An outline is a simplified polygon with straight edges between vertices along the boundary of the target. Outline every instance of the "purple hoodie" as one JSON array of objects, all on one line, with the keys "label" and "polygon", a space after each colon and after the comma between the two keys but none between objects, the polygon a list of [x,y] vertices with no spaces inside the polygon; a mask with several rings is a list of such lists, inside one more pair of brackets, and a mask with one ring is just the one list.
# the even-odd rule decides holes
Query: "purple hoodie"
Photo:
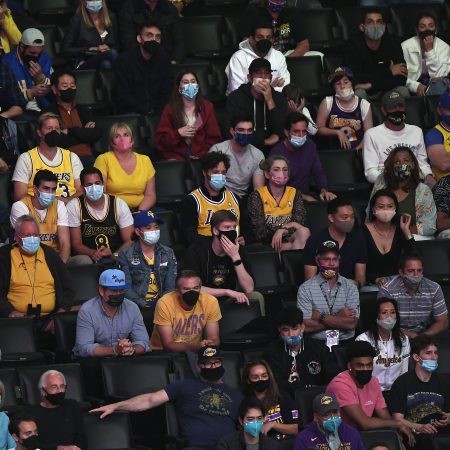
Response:
[{"label": "purple hoodie", "polygon": [[[310,448],[315,448],[323,450],[330,449],[324,435],[319,429],[316,422],[313,421],[307,425],[305,429],[298,434],[296,438],[293,450],[306,450]],[[341,447],[350,450],[366,450],[358,430],[343,423],[339,426],[338,432],[341,443]]]}]

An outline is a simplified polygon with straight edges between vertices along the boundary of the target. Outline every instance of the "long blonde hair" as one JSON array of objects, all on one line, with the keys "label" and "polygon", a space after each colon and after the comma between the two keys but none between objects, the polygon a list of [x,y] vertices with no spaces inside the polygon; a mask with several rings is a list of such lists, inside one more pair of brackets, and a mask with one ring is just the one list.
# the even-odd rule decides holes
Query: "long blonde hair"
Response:
[{"label": "long blonde hair", "polygon": [[[78,10],[76,11],[81,13],[84,23],[87,29],[96,27],[91,19],[90,15],[85,6],[85,0],[79,0]],[[104,25],[106,29],[112,28],[112,23],[106,2],[106,0],[102,0],[102,8],[99,14]]]}]

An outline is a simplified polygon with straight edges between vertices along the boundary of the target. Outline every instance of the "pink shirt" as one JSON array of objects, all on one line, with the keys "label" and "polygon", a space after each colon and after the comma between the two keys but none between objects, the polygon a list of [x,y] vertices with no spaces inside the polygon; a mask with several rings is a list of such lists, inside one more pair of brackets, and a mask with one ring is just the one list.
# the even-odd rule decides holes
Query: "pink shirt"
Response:
[{"label": "pink shirt", "polygon": [[[362,388],[357,387],[348,370],[335,376],[328,386],[326,391],[334,394],[341,408],[352,405],[359,405],[363,411],[368,417],[372,416],[375,410],[386,408],[386,403],[382,394],[379,382],[376,377],[372,377],[371,381]],[[344,410],[341,410],[341,417],[344,422],[350,425],[357,426],[346,414]]]}]

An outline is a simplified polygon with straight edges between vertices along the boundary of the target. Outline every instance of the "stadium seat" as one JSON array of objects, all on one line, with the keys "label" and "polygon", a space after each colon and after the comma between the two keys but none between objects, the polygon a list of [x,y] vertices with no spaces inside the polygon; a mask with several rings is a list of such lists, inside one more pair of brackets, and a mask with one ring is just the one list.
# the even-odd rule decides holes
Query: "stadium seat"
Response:
[{"label": "stadium seat", "polygon": [[450,241],[445,239],[438,239],[434,240],[416,241],[416,246],[419,253],[423,259],[423,268],[425,276],[441,284],[450,284]]},{"label": "stadium seat", "polygon": [[11,411],[16,407],[20,405],[19,399],[17,395],[18,393],[20,397],[20,389],[18,389],[19,383],[16,370],[12,368],[0,368],[0,381],[4,384],[5,390],[4,398],[1,398],[2,410],[7,410]]},{"label": "stadium seat", "polygon": [[51,57],[52,63],[53,68],[62,66],[68,63],[67,59],[60,56],[60,52],[61,44],[62,37],[59,28],[50,22],[46,22],[51,24],[43,25],[39,25],[39,30],[43,33],[45,42],[44,47],[44,51],[48,53]]},{"label": "stadium seat", "polygon": [[377,443],[382,442],[391,450],[400,450],[404,447],[400,444],[399,436],[396,431],[389,429],[378,429],[376,430],[369,430],[360,432],[365,448],[370,448],[373,444]]},{"label": "stadium seat", "polygon": [[32,14],[40,24],[54,24],[60,26],[66,26],[75,12],[75,8],[76,6],[73,0],[41,0],[37,1],[33,0],[24,0],[24,8]]},{"label": "stadium seat", "polygon": [[299,416],[299,429],[303,430],[313,419],[312,400],[318,395],[325,392],[325,386],[317,386],[304,389],[297,389],[295,392],[295,396],[296,404],[298,408]]},{"label": "stadium seat", "polygon": [[62,363],[71,361],[72,352],[76,339],[77,312],[68,312],[66,313],[56,314],[54,319],[55,327],[56,349],[56,361]]},{"label": "stadium seat", "polygon": [[[439,339],[439,346],[438,350],[439,354],[439,363],[437,373],[441,374],[445,374],[445,378],[450,377],[450,339],[446,338]],[[446,384],[448,387],[448,379]]]},{"label": "stadium seat", "polygon": [[85,413],[83,418],[84,422],[85,431],[88,442],[87,450],[121,449],[121,450],[133,448],[133,441],[131,427],[130,417],[128,412],[120,411],[112,414],[100,420],[100,414]]},{"label": "stadium seat", "polygon": [[74,72],[77,80],[77,96],[76,98],[77,104],[84,105],[91,109],[95,116],[110,114],[112,106],[106,100],[107,95],[100,80],[96,70],[78,70]]},{"label": "stadium seat", "polygon": [[158,211],[158,216],[165,222],[160,225],[160,233],[161,233],[159,242],[170,247],[175,251],[176,243],[179,242],[179,233],[176,215],[170,210],[165,211]]},{"label": "stadium seat", "polygon": [[440,116],[438,110],[439,100],[440,96],[426,96],[425,99],[426,106],[429,119],[430,128],[435,126],[435,125],[439,123],[440,119]]},{"label": "stadium seat", "polygon": [[73,290],[75,295],[74,302],[76,304],[81,304],[90,299],[98,295],[98,281],[101,271],[100,265],[91,265],[69,266],[68,269]]},{"label": "stadium seat", "polygon": [[359,333],[367,331],[369,326],[370,321],[375,314],[376,302],[378,291],[374,291],[370,292],[359,292],[360,310],[360,315],[359,319],[358,328]]},{"label": "stadium seat", "polygon": [[448,450],[450,447],[450,435],[445,435],[439,436],[439,435],[435,437],[434,436],[432,443],[432,450]]},{"label": "stadium seat", "polygon": [[0,174],[0,205],[9,208],[11,205],[10,190],[11,192],[11,185],[10,185],[12,173],[10,172],[3,172],[1,173]]},{"label": "stadium seat", "polygon": [[157,162],[154,164],[156,173],[156,183],[157,205],[164,207],[180,203],[189,192],[189,185],[186,180],[188,179],[189,171],[189,166],[185,161],[172,160],[168,161]]},{"label": "stadium seat", "polygon": [[32,121],[16,121],[17,131],[18,131],[19,149],[22,153],[23,152],[27,151],[37,145],[36,123]]},{"label": "stadium seat", "polygon": [[303,250],[286,250],[281,252],[281,260],[285,275],[286,275],[286,280],[289,285],[291,285],[296,294],[299,286],[304,282],[303,257]]},{"label": "stadium seat", "polygon": [[115,114],[116,112],[114,109],[113,86],[114,88],[114,71],[109,69],[103,69],[98,71],[99,82],[103,88],[104,100],[110,104],[112,109],[111,113]]},{"label": "stadium seat", "polygon": [[306,214],[306,225],[310,230],[312,235],[316,232],[321,230],[329,225],[328,219],[327,208],[327,202],[320,201],[316,202],[305,202]]}]

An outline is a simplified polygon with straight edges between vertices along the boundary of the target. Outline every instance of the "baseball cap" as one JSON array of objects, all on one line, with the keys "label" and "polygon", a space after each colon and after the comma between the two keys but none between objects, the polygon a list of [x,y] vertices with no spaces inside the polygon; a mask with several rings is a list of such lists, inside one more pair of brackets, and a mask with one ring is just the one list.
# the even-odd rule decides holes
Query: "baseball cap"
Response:
[{"label": "baseball cap", "polygon": [[100,286],[114,290],[125,290],[129,288],[125,281],[125,275],[123,271],[116,269],[109,269],[102,272],[99,279],[99,284]]},{"label": "baseball cap", "polygon": [[142,211],[138,213],[138,214],[134,216],[134,226],[137,228],[143,227],[151,223],[155,223],[162,224],[165,222],[161,219],[160,219],[157,213],[150,210],[146,211]]},{"label": "baseball cap", "polygon": [[312,407],[314,412],[322,416],[333,410],[339,410],[339,405],[335,397],[332,393],[325,392],[316,396],[313,400]]},{"label": "baseball cap", "polygon": [[336,68],[334,72],[330,74],[328,78],[328,82],[332,84],[345,76],[349,78],[353,78],[353,73],[349,67],[341,66]]},{"label": "baseball cap", "polygon": [[263,58],[255,58],[251,63],[249,67],[248,72],[251,74],[256,72],[259,70],[263,69],[269,72],[270,73],[272,73],[271,65],[269,61],[267,59]]},{"label": "baseball cap", "polygon": [[28,46],[44,46],[45,41],[43,33],[38,29],[34,28],[29,28],[25,30],[24,29],[20,42],[25,45]]},{"label": "baseball cap", "polygon": [[439,102],[439,106],[446,109],[450,109],[450,93],[449,91],[445,91],[440,97]]},{"label": "baseball cap", "polygon": [[339,256],[340,255],[339,244],[336,240],[330,239],[331,240],[322,241],[324,242],[320,243],[316,250],[316,255],[321,255],[331,251],[335,253]]},{"label": "baseball cap", "polygon": [[404,97],[396,90],[391,90],[383,95],[381,102],[381,106],[385,108],[387,108],[399,105],[404,106],[406,105]]},{"label": "baseball cap", "polygon": [[207,346],[200,348],[197,353],[197,361],[201,364],[206,363],[212,360],[218,359],[222,359],[221,354],[219,347],[215,346]]}]

